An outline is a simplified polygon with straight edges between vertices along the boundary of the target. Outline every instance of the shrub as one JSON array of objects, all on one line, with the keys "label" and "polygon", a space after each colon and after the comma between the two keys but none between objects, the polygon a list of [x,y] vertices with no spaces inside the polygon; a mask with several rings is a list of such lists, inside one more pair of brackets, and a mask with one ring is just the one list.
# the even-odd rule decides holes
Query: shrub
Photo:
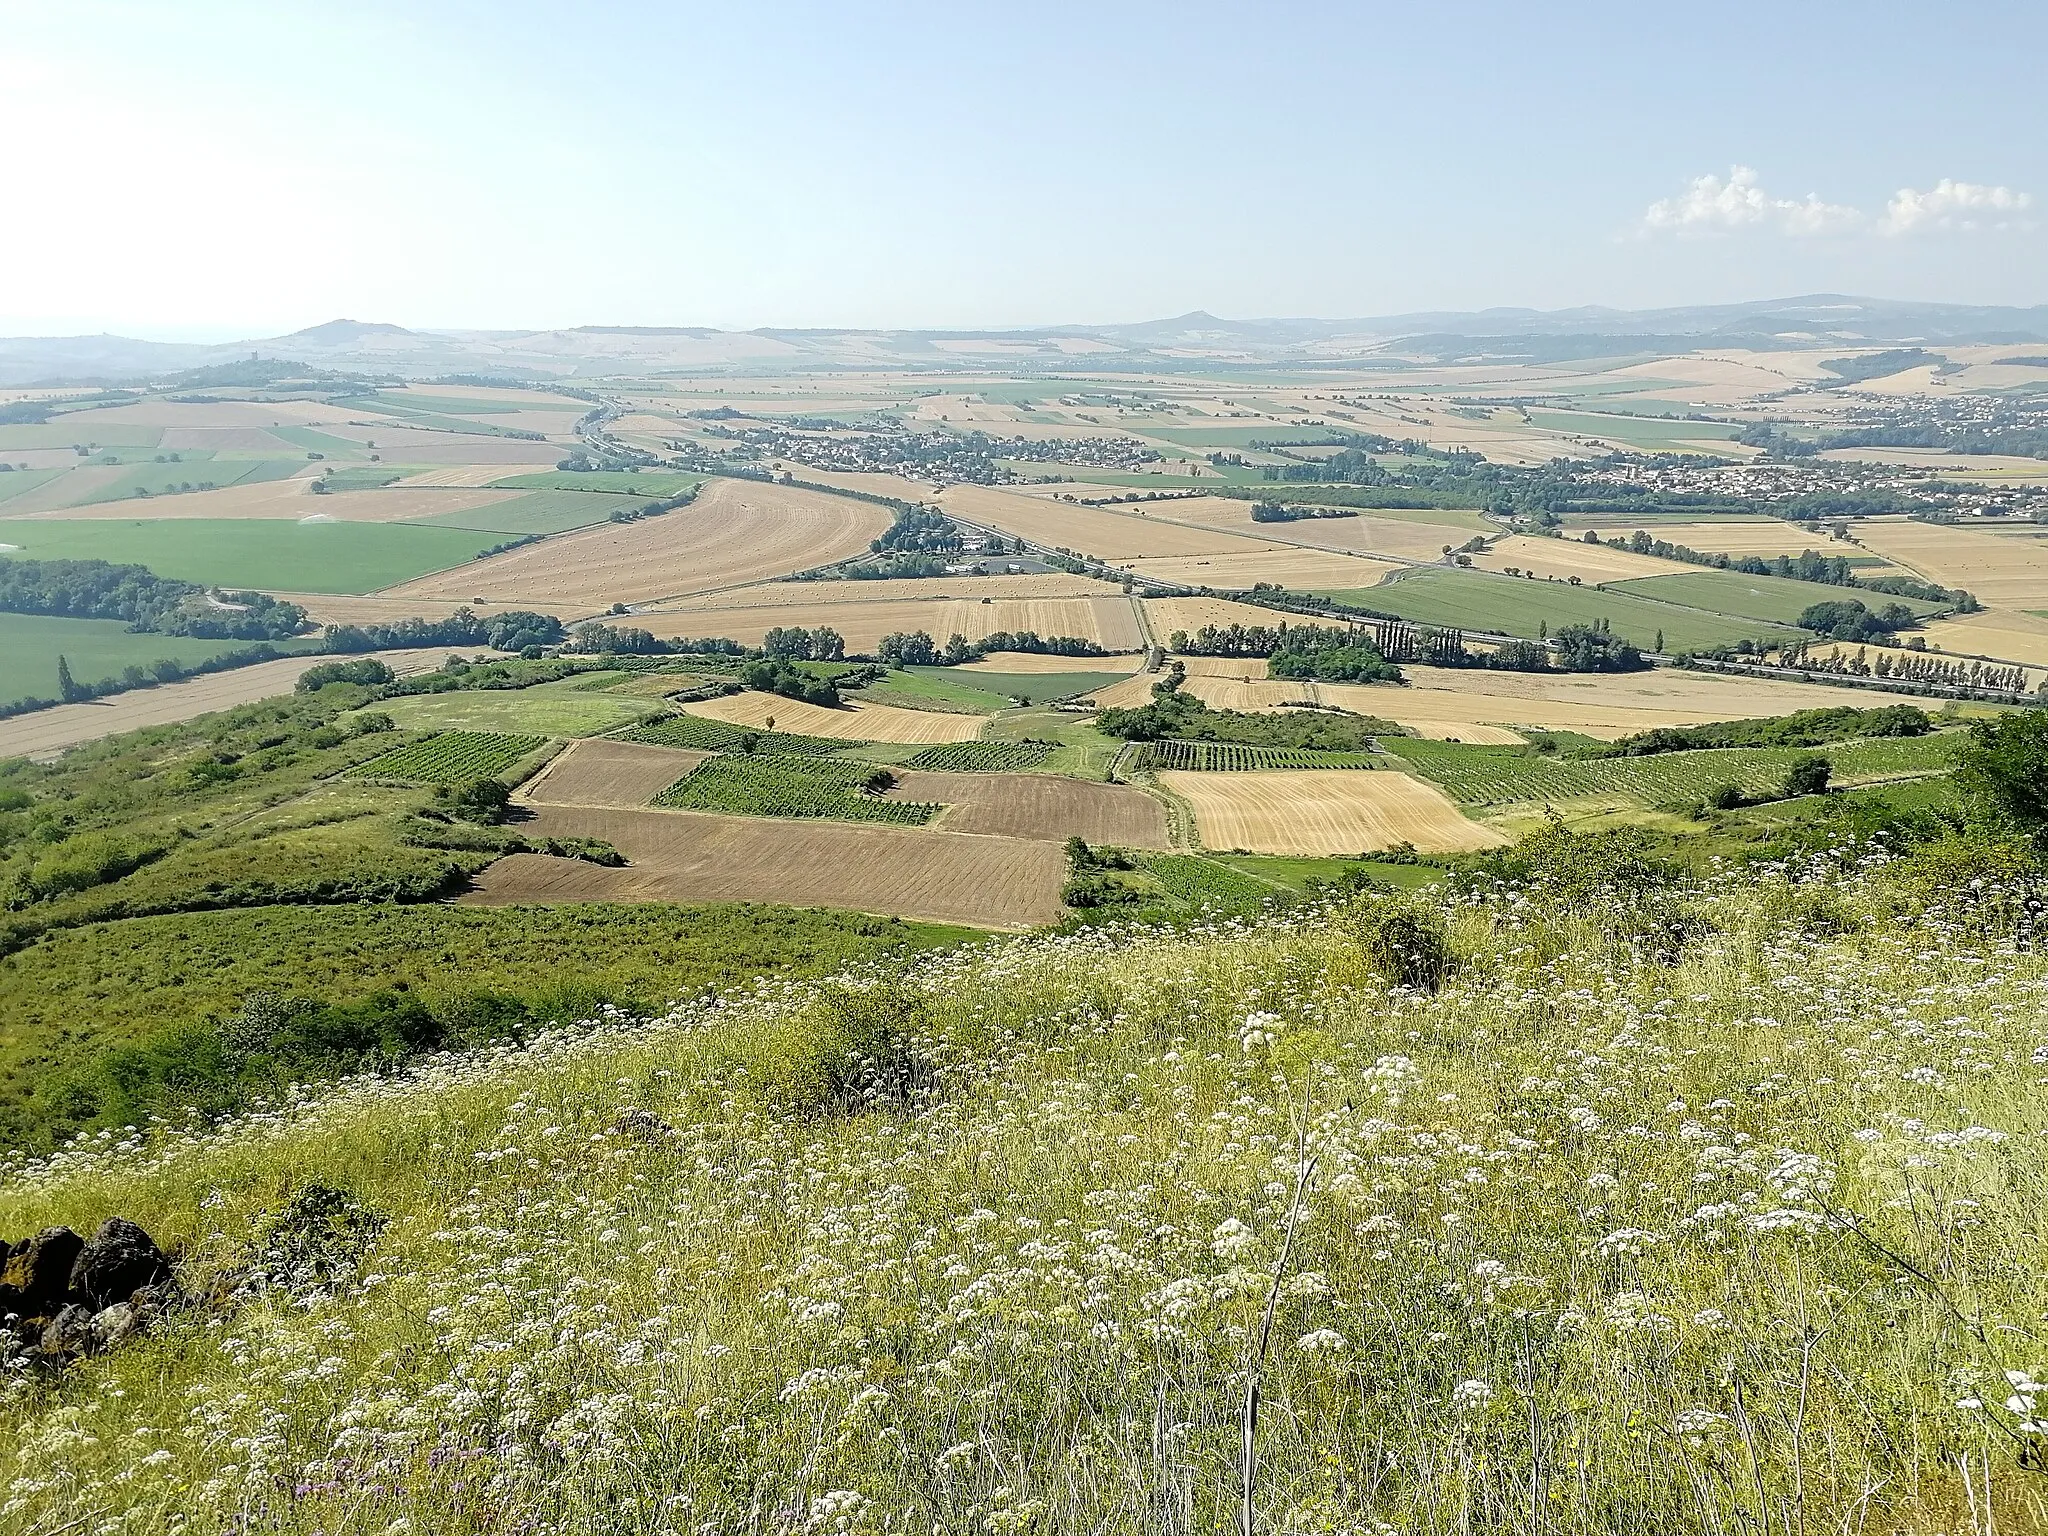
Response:
[{"label": "shrub", "polygon": [[1368,965],[1390,984],[1434,993],[1456,971],[1458,963],[1443,913],[1437,906],[1397,897],[1371,901],[1352,908],[1345,921]]},{"label": "shrub", "polygon": [[1794,759],[1788,768],[1784,785],[1784,796],[1791,798],[1826,793],[1833,773],[1829,758],[1816,753],[1809,753]]}]

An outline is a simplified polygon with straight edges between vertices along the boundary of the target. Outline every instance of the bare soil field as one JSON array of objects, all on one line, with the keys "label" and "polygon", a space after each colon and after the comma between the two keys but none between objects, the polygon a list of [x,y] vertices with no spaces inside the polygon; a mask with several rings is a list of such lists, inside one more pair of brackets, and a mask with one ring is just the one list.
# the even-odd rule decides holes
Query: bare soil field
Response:
[{"label": "bare soil field", "polygon": [[[1476,567],[1498,571],[1511,567],[1534,573],[1539,578],[1580,576],[1587,583],[1694,572],[1701,567],[1637,554],[1605,545],[1591,545],[1578,538],[1549,539],[1516,535],[1496,541],[1486,553],[1473,555]],[[1662,537],[1684,543],[1677,535],[1666,533]]]},{"label": "bare soil field", "polygon": [[[0,722],[0,758],[18,756],[42,759],[56,756],[66,748],[127,731],[178,722],[292,691],[297,679],[307,668],[333,658],[310,655],[277,660],[83,703],[66,704]],[[373,652],[402,676],[438,669],[447,654],[444,648]]]},{"label": "bare soil field", "polygon": [[2020,610],[2048,608],[2048,542],[1977,531],[1969,528],[1889,518],[1858,519],[1850,529],[1864,546],[1943,585],[1967,589],[1989,607]]},{"label": "bare soil field", "polygon": [[1507,839],[1467,819],[1443,793],[1402,772],[1392,771],[1288,770],[1239,773],[1162,772],[1160,782],[1190,803],[1203,844],[1211,848],[1294,854],[1345,854],[1392,847],[1405,841],[1423,852],[1461,852],[1501,845]]},{"label": "bare soil field", "polygon": [[[1275,547],[1262,539],[1186,526],[1142,515],[1142,503],[1115,510],[1085,507],[982,486],[956,485],[937,498],[946,511],[1030,540],[1106,560],[1121,561],[1151,556],[1247,553]],[[1160,509],[1168,514],[1181,503],[1164,503]]]},{"label": "bare soil field", "polygon": [[597,738],[585,738],[573,741],[516,792],[515,799],[526,804],[621,809],[646,807],[654,796],[714,754],[708,752]]},{"label": "bare soil field", "polygon": [[1141,559],[1129,562],[1130,569],[1163,582],[1244,591],[1261,582],[1302,590],[1346,590],[1373,586],[1408,566],[1360,555],[1293,549],[1261,552]]},{"label": "bare soil field", "polygon": [[915,802],[938,802],[948,807],[936,824],[941,830],[1063,842],[1072,835],[1093,843],[1164,850],[1171,846],[1164,805],[1140,789],[1042,774],[962,774],[897,770],[898,785],[889,796]]},{"label": "bare soil field", "polygon": [[682,705],[684,712],[736,725],[845,740],[933,744],[977,739],[987,721],[986,716],[903,709],[885,705],[851,703],[837,710],[769,694],[751,691]]},{"label": "bare soil field", "polygon": [[[78,507],[63,504],[106,480],[82,481],[77,477],[103,473],[97,468],[74,471],[5,503],[6,515],[52,519],[99,519],[128,520],[252,518],[294,519],[322,513],[332,516],[325,503],[343,498],[314,498],[309,490],[313,474],[310,470],[290,479],[254,482],[212,490],[113,500]],[[107,477],[125,473],[121,466],[108,466],[102,471]],[[203,465],[195,465],[195,471],[203,473]]]},{"label": "bare soil field", "polygon": [[887,510],[842,498],[782,487],[725,480],[711,482],[691,505],[660,517],[563,535],[386,590],[385,596],[465,598],[481,595],[500,603],[524,604],[569,617],[601,611],[615,602],[632,603],[760,581],[862,551],[891,521]]},{"label": "bare soil field", "polygon": [[492,905],[566,901],[754,901],[856,909],[880,914],[1001,928],[1024,928],[1058,920],[1066,860],[1058,843],[910,828],[788,821],[687,812],[544,807],[528,825],[537,835],[603,838],[633,861],[622,870],[533,854],[514,855],[490,865],[463,902]]},{"label": "bare soil field", "polygon": [[[879,583],[778,583],[630,616],[626,622],[661,636],[724,637],[756,645],[768,628],[796,625],[833,628],[843,636],[850,651],[872,653],[885,634],[923,630],[942,642],[955,632],[975,641],[991,634],[1033,631],[1047,637],[1065,635],[1090,640],[1112,651],[1136,651],[1143,645],[1131,599],[1121,596],[965,599],[958,597],[861,601],[860,587],[905,584]],[[1088,670],[1096,658],[1061,658],[1060,672]],[[779,600],[789,592],[812,596],[810,602],[786,603]]]}]

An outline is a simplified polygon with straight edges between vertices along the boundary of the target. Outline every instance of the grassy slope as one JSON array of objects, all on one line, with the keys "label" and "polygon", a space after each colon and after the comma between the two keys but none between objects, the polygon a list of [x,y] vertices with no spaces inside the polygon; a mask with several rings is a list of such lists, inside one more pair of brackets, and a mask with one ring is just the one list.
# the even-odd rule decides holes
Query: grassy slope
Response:
[{"label": "grassy slope", "polygon": [[234,588],[350,594],[366,592],[459,564],[504,541],[504,535],[459,529],[362,522],[305,523],[263,519],[165,519],[13,520],[0,524],[0,541],[21,545],[25,557],[39,559],[99,559],[144,565],[160,576]]},{"label": "grassy slope", "polygon": [[[1641,957],[1616,937],[1630,904],[1466,903],[1451,914],[1465,971],[1436,997],[1382,987],[1340,923],[1022,941],[936,961],[873,992],[789,992],[335,1096],[319,1107],[162,1151],[82,1153],[0,1189],[0,1230],[126,1214],[186,1249],[194,1278],[238,1263],[268,1211],[305,1180],[339,1185],[392,1220],[354,1278],[315,1307],[262,1299],[78,1367],[67,1392],[15,1396],[0,1412],[9,1450],[62,1443],[12,1490],[27,1529],[175,1509],[199,1528],[415,1530],[747,1528],[751,1509],[794,1510],[783,1529],[927,1529],[1154,1530],[1162,1507],[1209,1531],[1232,1521],[1247,1341],[1280,1278],[1257,1449],[1259,1529],[1603,1532],[1743,1529],[1757,1505],[1814,1529],[1957,1530],[1965,1458],[2009,1531],[2043,1527],[2048,1500],[1999,1432],[2005,1369],[2036,1370],[2048,1111],[2034,1080],[2044,960],[1974,933],[1958,912],[1903,926],[1880,875],[1794,893],[1744,876],[1687,898],[1706,923],[1674,964]],[[930,1099],[896,1110],[832,1085],[891,1026],[946,1043]],[[679,1128],[649,1141],[613,1129],[629,1107]],[[1298,1236],[1281,1258],[1295,1178],[1306,1184]],[[1826,1229],[1846,1211],[1869,1241]],[[1253,1012],[1277,1042],[1244,1041]]]},{"label": "grassy slope", "polygon": [[372,707],[408,729],[454,729],[524,733],[569,737],[595,735],[662,710],[660,698],[633,698],[581,691],[569,686],[541,685],[532,689],[495,691],[458,691],[383,700]]},{"label": "grassy slope", "polygon": [[242,647],[246,642],[202,640],[145,633],[131,633],[124,621],[60,618],[0,612],[0,704],[27,696],[57,698],[57,657],[66,657],[75,680],[86,684],[120,672],[129,665],[145,666],[162,657],[192,662]]},{"label": "grassy slope", "polygon": [[1819,602],[1861,601],[1874,610],[1896,601],[1922,616],[1942,607],[1937,603],[1803,581],[1714,570],[1698,571],[1605,583],[1606,590],[1673,602],[1751,619],[1795,624],[1804,609]]},{"label": "grassy slope", "polygon": [[1505,578],[1467,571],[1427,570],[1373,588],[1327,593],[1338,601],[1424,623],[1500,631],[1534,638],[1545,623],[1552,632],[1567,624],[1590,624],[1604,617],[1615,632],[1647,650],[1661,630],[1668,650],[1702,649],[1760,636],[1787,639],[1802,637],[1802,631],[1770,623],[1731,618],[1689,607],[1652,601],[1610,589],[1556,582]]}]

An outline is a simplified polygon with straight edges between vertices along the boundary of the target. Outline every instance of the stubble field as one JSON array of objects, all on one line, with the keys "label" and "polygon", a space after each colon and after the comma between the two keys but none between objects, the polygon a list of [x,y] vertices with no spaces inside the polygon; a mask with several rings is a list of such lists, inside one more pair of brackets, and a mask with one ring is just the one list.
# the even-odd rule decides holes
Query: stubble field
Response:
[{"label": "stubble field", "polygon": [[1403,773],[1331,770],[1284,770],[1235,773],[1161,772],[1160,782],[1191,805],[1202,841],[1211,848],[1282,854],[1337,854],[1389,848],[1405,842],[1424,852],[1465,852],[1503,844],[1506,838],[1467,819],[1443,793]]}]

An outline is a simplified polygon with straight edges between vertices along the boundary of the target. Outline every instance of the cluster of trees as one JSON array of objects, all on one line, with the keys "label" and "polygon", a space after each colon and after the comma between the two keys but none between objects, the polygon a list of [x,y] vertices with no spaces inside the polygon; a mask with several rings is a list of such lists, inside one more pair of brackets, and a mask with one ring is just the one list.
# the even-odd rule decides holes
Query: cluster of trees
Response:
[{"label": "cluster of trees", "polygon": [[1562,627],[1551,638],[1551,659],[1559,670],[1571,672],[1611,672],[1641,670],[1649,666],[1638,646],[1612,633],[1608,621],[1603,618],[1590,625],[1570,625]]},{"label": "cluster of trees", "polygon": [[1785,716],[1654,728],[1583,753],[1593,757],[1643,756],[1677,751],[1746,747],[1810,747],[1843,740],[1876,737],[1914,737],[1927,734],[1934,724],[1927,713],[1911,705],[1894,705],[1866,710],[1843,706],[1804,710]]},{"label": "cluster of trees", "polygon": [[1315,711],[1257,714],[1212,709],[1184,689],[1185,670],[1177,663],[1153,689],[1153,699],[1142,707],[1102,709],[1094,719],[1097,730],[1128,741],[1208,741],[1314,750],[1363,751],[1370,747],[1375,735],[1395,729],[1385,722],[1354,714]]},{"label": "cluster of trees", "polygon": [[1033,631],[993,633],[979,641],[969,641],[956,632],[941,647],[927,631],[888,634],[878,643],[876,658],[891,666],[950,666],[978,660],[995,651],[1082,657],[1110,654],[1095,641],[1071,636],[1042,637]]},{"label": "cluster of trees", "polygon": [[1404,680],[1401,669],[1370,645],[1319,648],[1303,651],[1283,650],[1274,652],[1269,663],[1269,673],[1273,678],[1338,682],[1399,682]]},{"label": "cluster of trees", "polygon": [[794,626],[771,628],[764,635],[761,650],[771,658],[836,661],[844,659],[846,653],[842,634],[828,626],[809,629]]},{"label": "cluster of trees", "polygon": [[357,660],[325,663],[309,668],[301,674],[295,686],[295,692],[311,693],[331,684],[340,683],[374,687],[393,683],[395,675],[387,664],[375,657],[365,657]]},{"label": "cluster of trees", "polygon": [[1863,647],[1852,653],[1839,651],[1827,656],[1813,657],[1806,642],[1784,648],[1778,655],[1778,664],[1791,669],[1835,675],[1884,678],[1904,683],[2017,695],[2026,690],[2025,668],[1975,660],[1949,660],[1919,650],[1908,653],[1880,651],[1874,662]]},{"label": "cluster of trees", "polygon": [[449,645],[486,645],[493,649],[512,651],[559,644],[567,638],[563,625],[555,616],[515,609],[481,618],[465,606],[443,620],[411,618],[389,624],[336,626],[329,629],[325,649],[339,653]]},{"label": "cluster of trees", "polygon": [[[1331,647],[1369,646],[1390,662],[1421,662],[1451,666],[1471,664],[1472,658],[1464,648],[1463,631],[1417,625],[1395,618],[1382,618],[1366,624],[1274,626],[1205,626],[1194,632],[1172,631],[1168,648],[1177,654],[1232,657],[1270,657],[1283,650],[1306,651]],[[1255,600],[1268,601],[1293,596],[1276,587],[1258,583],[1250,592]]]},{"label": "cluster of trees", "polygon": [[[1718,569],[1862,589],[1934,602],[1953,602],[1959,612],[1976,612],[1981,606],[1968,591],[1953,590],[1907,577],[1857,578],[1845,556],[1826,556],[1808,548],[1795,557],[1780,555],[1767,558],[1703,552],[1653,536],[1641,529],[1610,541],[1612,546],[1636,553]],[[1588,528],[1583,537],[1588,544],[1602,544],[1598,531]]]},{"label": "cluster of trees", "polygon": [[837,707],[841,701],[833,681],[796,668],[787,657],[770,656],[745,663],[739,670],[738,679],[745,687],[824,707]]},{"label": "cluster of trees", "polygon": [[1349,518],[1358,516],[1356,508],[1336,506],[1311,506],[1296,504],[1285,504],[1275,501],[1260,501],[1253,505],[1250,515],[1253,522],[1268,523],[1329,518]]},{"label": "cluster of trees", "polygon": [[698,654],[739,656],[748,654],[748,648],[735,641],[721,637],[690,638],[686,637],[660,638],[643,628],[594,622],[582,626],[572,635],[567,648],[578,653],[628,655]]},{"label": "cluster of trees", "polygon": [[160,577],[140,565],[117,565],[101,560],[26,560],[0,557],[0,611],[60,617],[122,620],[132,630],[207,639],[277,640],[297,633],[306,624],[304,609],[258,592],[226,592],[217,597],[203,585]]},{"label": "cluster of trees", "polygon": [[1916,615],[1902,603],[1889,603],[1873,613],[1860,599],[1816,602],[1801,611],[1798,626],[1839,642],[1854,643],[1873,641],[1888,642],[1898,630],[1919,627]]},{"label": "cluster of trees", "polygon": [[871,543],[871,550],[878,554],[892,552],[954,553],[963,548],[964,539],[951,520],[935,508],[912,505],[896,511],[895,520],[891,527]]}]

